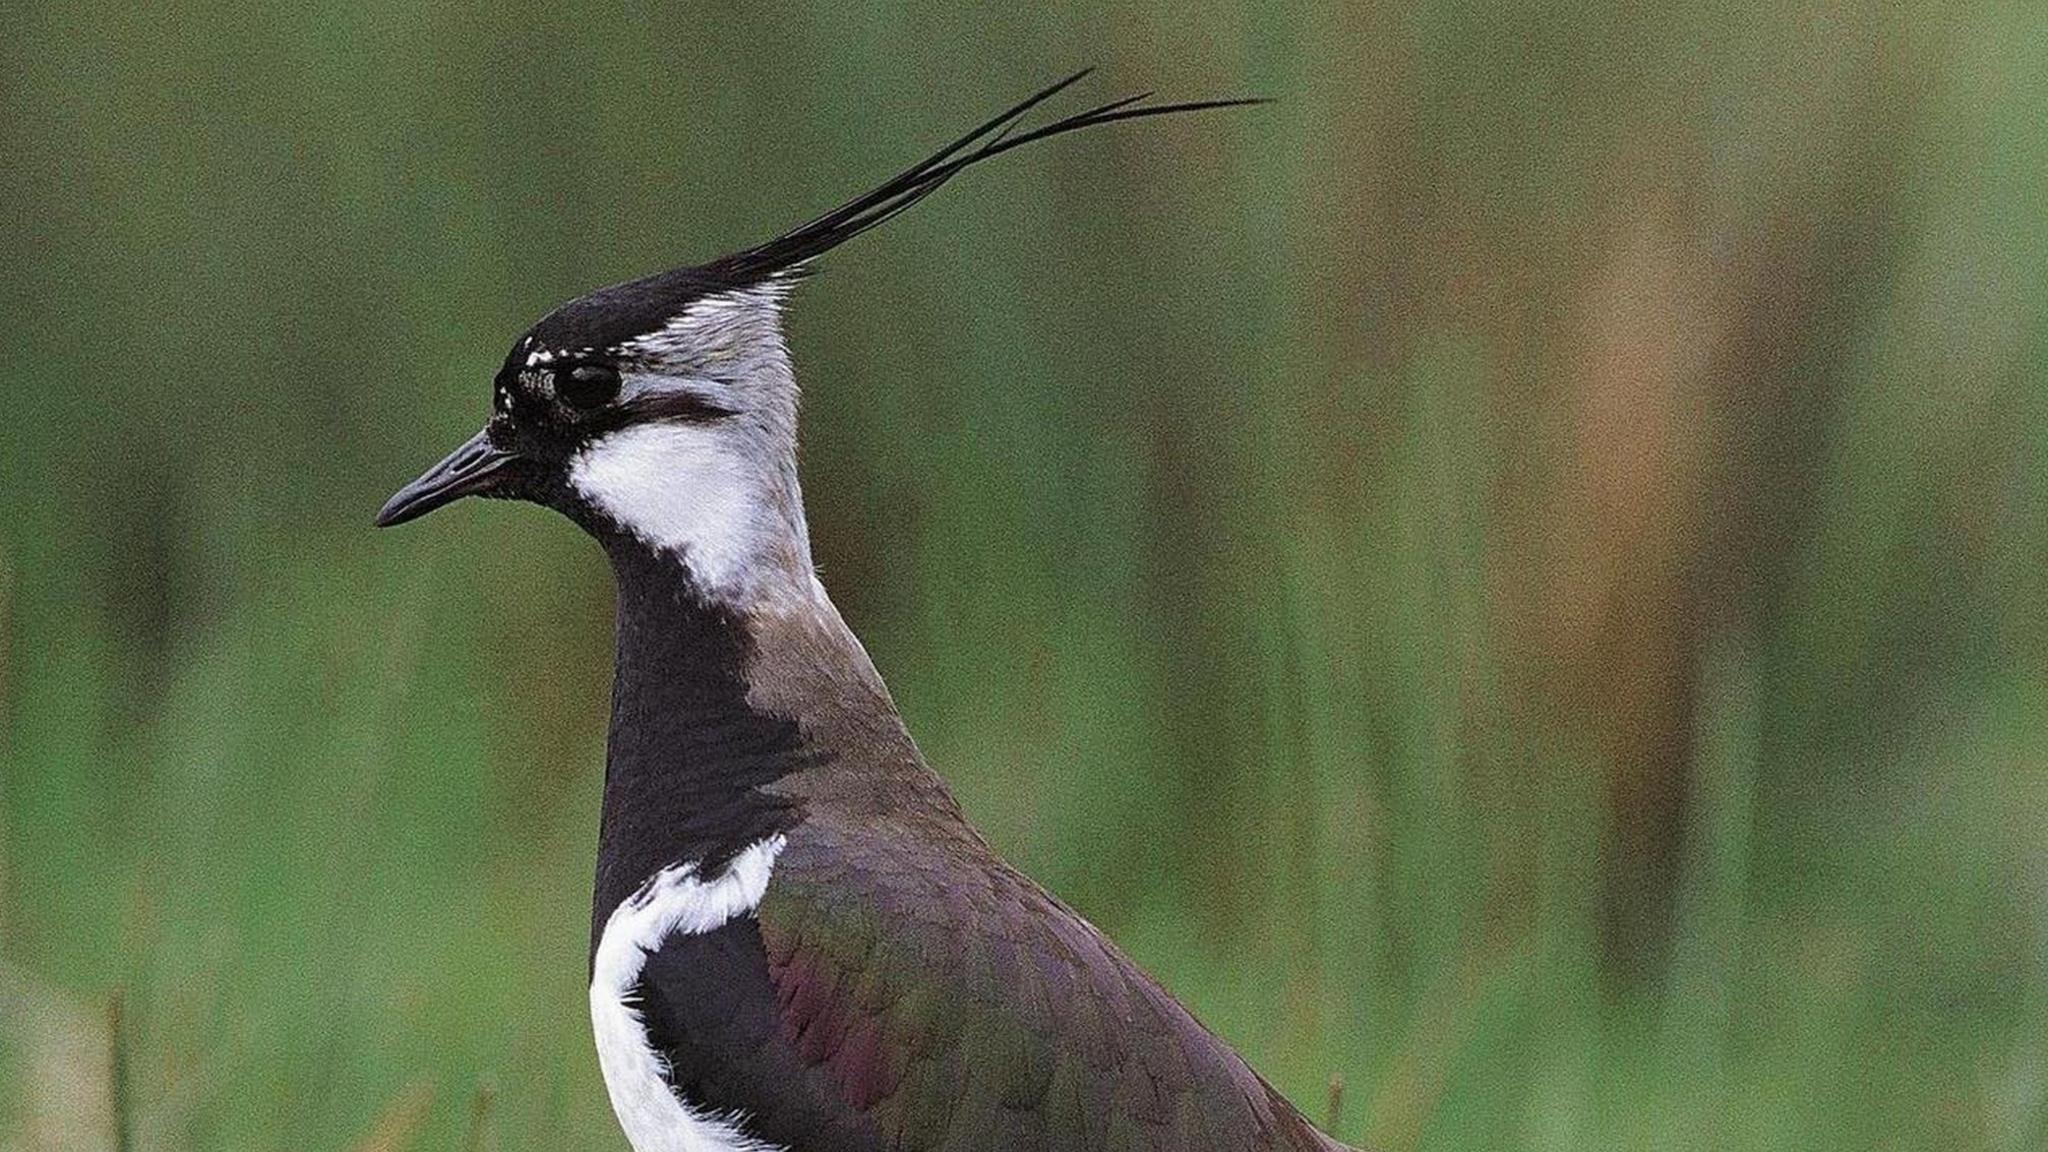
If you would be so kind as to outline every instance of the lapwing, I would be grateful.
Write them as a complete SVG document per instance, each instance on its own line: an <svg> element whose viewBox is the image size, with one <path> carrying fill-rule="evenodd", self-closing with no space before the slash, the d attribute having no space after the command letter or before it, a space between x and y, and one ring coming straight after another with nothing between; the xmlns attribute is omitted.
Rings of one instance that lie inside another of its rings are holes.
<svg viewBox="0 0 2048 1152"><path fill-rule="evenodd" d="M484 429L390 499L376 523L394 526L468 495L527 500L562 512L601 544L615 572L617 649L590 942L589 1001L599 1063L618 1120L636 1152L864 1152L887 1149L977 1152L1341 1150L1091 924L993 851L919 752L874 665L815 575L797 469L798 383L783 329L784 305L817 256L904 211L973 165L1036 140L1111 122L1248 103L1237 99L1153 105L1133 96L1027 129L1027 114L1081 77L1052 84L873 190L765 243L710 262L595 290L548 313L516 341L495 377L492 413Z"/></svg>

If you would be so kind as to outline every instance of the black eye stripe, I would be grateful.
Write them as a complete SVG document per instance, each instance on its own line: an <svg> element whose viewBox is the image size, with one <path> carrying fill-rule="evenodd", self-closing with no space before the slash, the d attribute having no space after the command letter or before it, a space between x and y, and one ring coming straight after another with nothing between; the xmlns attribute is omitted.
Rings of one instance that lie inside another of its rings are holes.
<svg viewBox="0 0 2048 1152"><path fill-rule="evenodd" d="M593 411L577 421L577 426L585 436L596 436L630 426L660 422L707 424L737 415L737 411L727 408L700 394L679 390L661 390L637 393L621 402Z"/></svg>
<svg viewBox="0 0 2048 1152"><path fill-rule="evenodd" d="M699 394L678 390L665 390L644 393L635 397L622 406L630 421L670 420L686 422L708 422L732 416L737 412L722 406Z"/></svg>

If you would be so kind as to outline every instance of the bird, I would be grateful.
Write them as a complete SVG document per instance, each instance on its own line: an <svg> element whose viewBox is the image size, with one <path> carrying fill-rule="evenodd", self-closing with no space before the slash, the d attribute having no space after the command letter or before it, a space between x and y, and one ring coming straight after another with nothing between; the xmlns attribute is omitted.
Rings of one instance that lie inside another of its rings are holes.
<svg viewBox="0 0 2048 1152"><path fill-rule="evenodd" d="M783 323L786 303L822 254L904 212L970 167L1036 141L1110 123L1258 103L1244 98L1155 104L1147 92L1029 127L1030 114L1088 73L1050 84L880 185L771 240L713 260L598 289L553 309L516 340L497 372L485 428L388 499L375 523L402 524L466 496L522 500L562 512L602 546L616 579L616 652L590 934L589 1006L599 1066L618 1122L635 1152L1125 1152L1345 1152L1085 918L998 855L918 750L877 669L825 590L813 563L797 465L798 383Z"/></svg>

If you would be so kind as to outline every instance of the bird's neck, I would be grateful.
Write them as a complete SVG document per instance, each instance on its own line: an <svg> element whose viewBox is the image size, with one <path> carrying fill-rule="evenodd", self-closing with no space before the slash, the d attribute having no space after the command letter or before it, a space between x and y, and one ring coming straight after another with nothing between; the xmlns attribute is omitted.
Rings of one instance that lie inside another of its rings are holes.
<svg viewBox="0 0 2048 1152"><path fill-rule="evenodd" d="M749 845L786 828L798 815L790 802L766 789L802 767L807 754L798 716L767 710L750 698L757 644L745 607L708 597L677 556L623 540L607 542L617 579L617 653L596 881L593 941L611 911L653 873L669 865L693 860L710 873Z"/></svg>
<svg viewBox="0 0 2048 1152"><path fill-rule="evenodd" d="M741 600L709 593L676 555L623 536L606 540L617 579L617 658L595 893L593 941L616 906L662 867L694 860L709 875L751 844L793 827L819 806L857 819L910 817L936 833L961 823L955 800L919 756L873 664L814 578L803 581L803 590Z"/></svg>

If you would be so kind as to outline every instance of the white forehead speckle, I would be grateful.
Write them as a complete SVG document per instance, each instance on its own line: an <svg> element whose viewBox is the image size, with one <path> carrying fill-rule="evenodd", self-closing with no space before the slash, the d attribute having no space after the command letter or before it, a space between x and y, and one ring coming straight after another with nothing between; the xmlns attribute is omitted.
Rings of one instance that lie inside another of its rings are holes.
<svg viewBox="0 0 2048 1152"><path fill-rule="evenodd" d="M589 346L564 349L552 349L538 346L534 337L528 337L525 342L529 346L533 346L525 361L525 366L529 368L541 367L551 363L558 359L567 359L571 361L594 358L600 350Z"/></svg>

